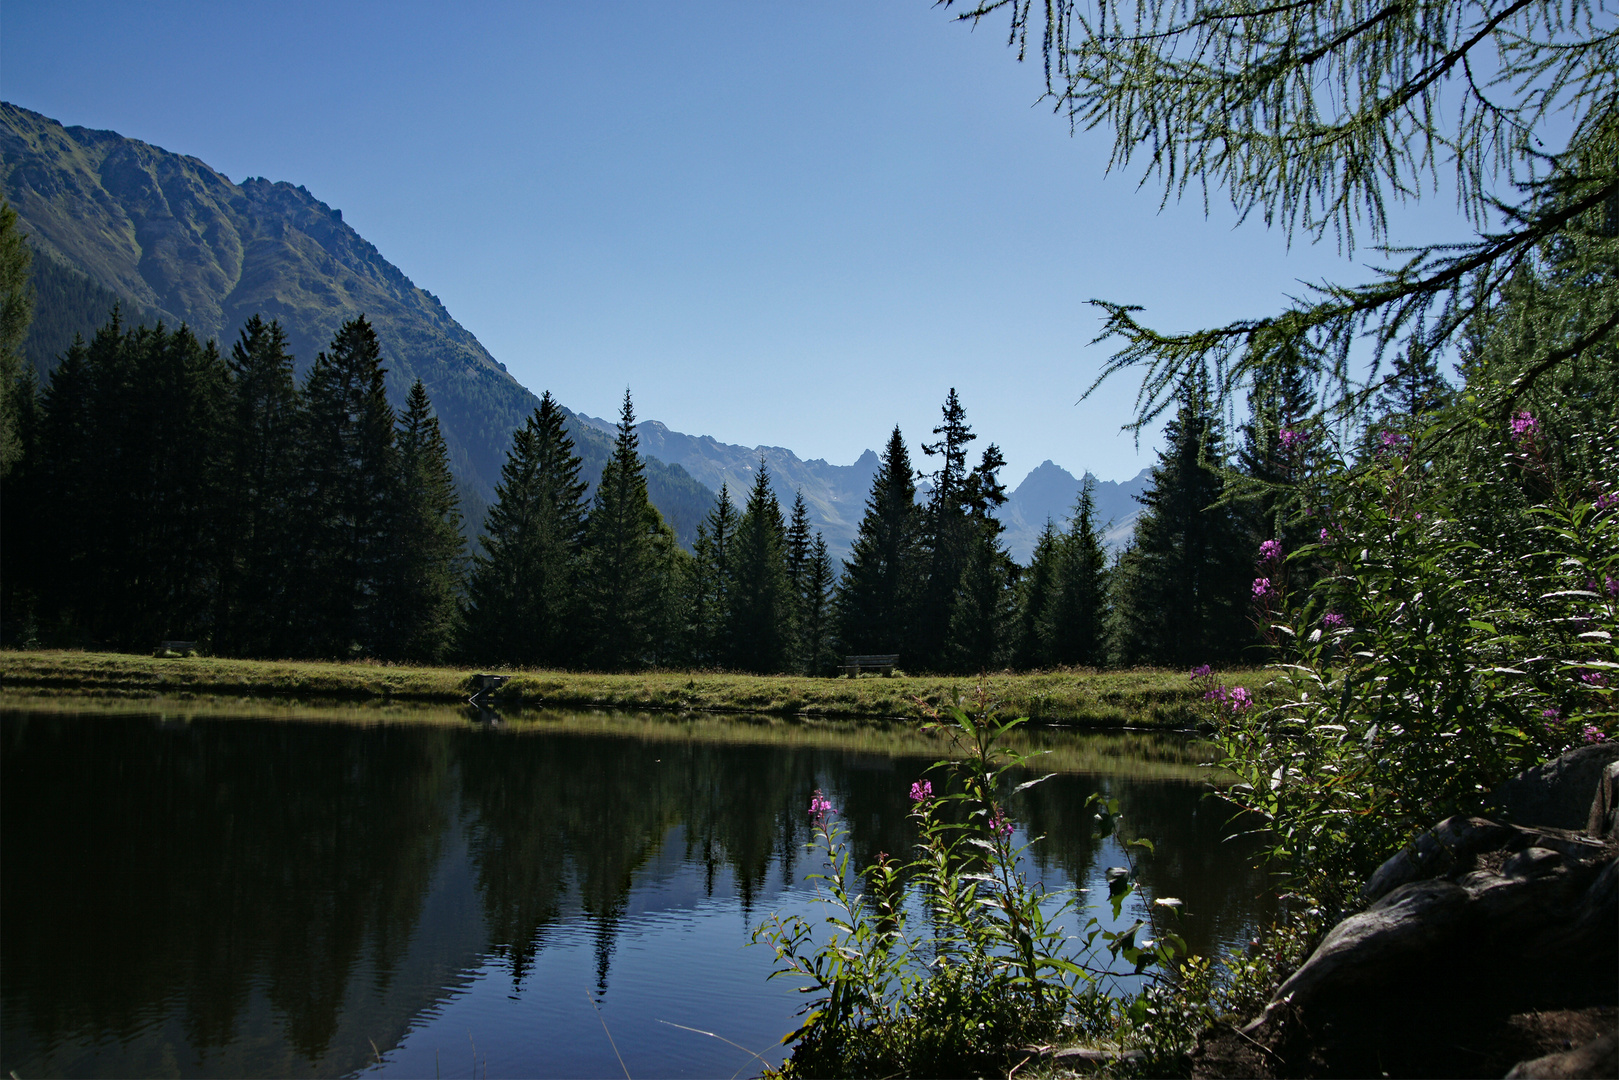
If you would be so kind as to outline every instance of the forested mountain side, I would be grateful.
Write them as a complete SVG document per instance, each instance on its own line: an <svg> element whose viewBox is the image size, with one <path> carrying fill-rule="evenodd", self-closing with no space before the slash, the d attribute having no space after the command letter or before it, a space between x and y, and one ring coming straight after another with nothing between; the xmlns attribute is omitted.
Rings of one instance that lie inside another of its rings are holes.
<svg viewBox="0 0 1619 1080"><path fill-rule="evenodd" d="M510 375L432 294L416 286L329 207L300 186L252 177L238 185L203 162L110 132L67 126L18 106L0 102L0 191L16 211L33 252L34 316L23 351L44 380L77 334L89 341L117 303L127 325L187 324L198 337L228 345L253 314L282 324L301 379L344 322L363 314L374 328L385 358L387 398L399 409L412 383L420 378L439 418L470 530L477 532L514 434L538 404L537 397ZM850 466L800 458L787 448L731 445L648 421L639 425L650 498L688 549L723 483L735 494L750 489L762 455L783 505L802 491L811 524L823 533L836 565L849 555L879 458L869 449ZM1080 480L1049 462L1029 475L1001 510L1009 551L1027 561L1048 516L1061 525L1072 511ZM612 451L614 423L563 409L591 492ZM1105 540L1116 548L1127 538L1143 479L1100 483L1096 490L1099 521L1115 523Z"/></svg>
<svg viewBox="0 0 1619 1080"><path fill-rule="evenodd" d="M0 190L13 206L34 253L36 304L26 355L44 375L78 332L88 340L117 301L128 323L187 323L199 337L229 343L253 314L281 322L301 378L343 323L363 313L374 326L386 360L388 398L399 408L414 380L422 380L438 413L458 485L480 504L491 497L512 436L538 403L431 294L417 286L327 206L301 187L252 177L238 185L203 162L109 132L66 126L26 109L0 102ZM649 493L686 545L714 495L680 468L649 462ZM575 424L575 438L591 483L610 454L611 438L586 424Z"/></svg>

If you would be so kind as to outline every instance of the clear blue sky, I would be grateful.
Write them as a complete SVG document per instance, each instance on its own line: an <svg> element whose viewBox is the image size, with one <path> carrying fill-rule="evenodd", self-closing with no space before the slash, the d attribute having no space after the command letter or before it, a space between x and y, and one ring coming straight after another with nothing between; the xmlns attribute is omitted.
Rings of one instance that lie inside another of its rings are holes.
<svg viewBox="0 0 1619 1080"><path fill-rule="evenodd" d="M1089 297L1141 303L1159 327L1181 329L1274 310L1301 281L1365 276L1331 246L1296 246L1216 204L1206 219L1201 200L1160 209L1159 190L1134 175L1104 175L1112 133L1071 133L1044 104L1039 63L1016 63L1001 22L972 29L923 0L774 3L154 3L7 0L0 12L0 97L72 125L105 128L201 159L235 180L256 175L305 185L451 311L526 385L583 412L612 417L628 384L641 417L731 443L776 445L845 465L900 424L913 448L929 433L949 386L956 386L980 440L1002 444L1012 485L1042 460L1120 480L1152 462L1151 445L1121 434L1136 387L1127 379L1076 405L1109 350L1088 344L1100 324ZM1401 242L1463 237L1449 204L1403 215Z"/></svg>

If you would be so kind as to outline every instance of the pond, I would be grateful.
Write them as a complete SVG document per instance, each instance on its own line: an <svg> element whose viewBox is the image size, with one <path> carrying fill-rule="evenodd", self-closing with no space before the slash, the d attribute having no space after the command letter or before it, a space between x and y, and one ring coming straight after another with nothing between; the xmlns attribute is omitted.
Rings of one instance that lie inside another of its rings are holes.
<svg viewBox="0 0 1619 1080"><path fill-rule="evenodd" d="M766 981L774 956L749 933L771 911L810 913L809 795L822 788L850 826L859 863L915 842L906 791L941 749L914 728L578 713L499 718L466 710L276 707L202 702L39 701L0 696L0 1074L86 1076L729 1076L780 1061L801 998L785 980ZM1024 738L1059 774L1015 803L1020 836L1043 835L1028 869L1052 889L1072 884L1105 899L1104 871L1124 855L1092 838L1085 797L1098 790L1120 799L1128 831L1158 845L1139 868L1146 893L1183 899L1188 945L1205 952L1246 939L1275 903L1197 766L1198 748L1178 736L1045 731Z"/></svg>

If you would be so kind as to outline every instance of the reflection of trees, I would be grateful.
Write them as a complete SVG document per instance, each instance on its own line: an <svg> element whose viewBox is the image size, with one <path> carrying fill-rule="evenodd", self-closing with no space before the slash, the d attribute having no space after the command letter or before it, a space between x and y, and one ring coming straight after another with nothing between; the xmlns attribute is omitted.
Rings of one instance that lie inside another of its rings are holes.
<svg viewBox="0 0 1619 1080"><path fill-rule="evenodd" d="M336 1028L338 1008L355 962L365 956L384 981L411 936L437 855L445 815L446 741L442 734L240 721L160 726L142 718L7 723L0 764L6 837L3 849L3 982L7 1012L21 1007L42 1043L83 1030L128 1040L149 1014L177 995L184 1000L187 1037L202 1049L228 1044L255 981L261 981L293 1047L312 1061L324 1052Z"/></svg>
<svg viewBox="0 0 1619 1080"><path fill-rule="evenodd" d="M1149 896L1175 896L1185 901L1179 930L1192 951L1208 955L1257 919L1270 918L1274 911L1274 891L1266 874L1253 864L1256 845L1252 838L1235 837L1245 826L1232 820L1232 806L1209 794L1203 785L1162 781L1120 782L1114 779L1080 776L1055 776L1024 793L1019 811L1031 834L1048 837L1034 850L1035 861L1042 869L1057 866L1073 881L1083 882L1097 858L1098 846L1092 835L1092 809L1085 808L1085 799L1096 790L1119 800L1125 838L1145 837L1153 842L1157 854L1137 854L1141 885Z"/></svg>
<svg viewBox="0 0 1619 1080"><path fill-rule="evenodd" d="M261 987L294 1050L313 1062L331 1049L358 966L370 967L378 995L398 975L451 826L463 826L492 949L506 956L520 985L552 930L582 911L591 921L599 991L606 991L613 951L634 887L656 891L647 870L680 827L686 865L702 871L709 895L732 886L745 908L769 904L773 875L795 886L819 867L805 851L810 793L824 788L848 826L855 866L868 866L881 851L908 861L916 841L907 792L931 760L757 743L634 739L571 731L332 726L237 719L161 725L148 718L6 720L0 750L3 897L0 978L8 1031L25 1026L40 1045L83 1034L129 1042L178 1000L188 1037L200 1054L235 1044L253 992ZM1036 852L1038 864L1083 882L1098 857L1085 797L1101 785L1120 798L1130 831L1154 839L1161 854L1142 863L1148 889L1186 900L1188 941L1197 949L1230 935L1266 884L1223 839L1227 811L1191 785L1058 776L1015 799L1014 813L1030 832L1049 836Z"/></svg>

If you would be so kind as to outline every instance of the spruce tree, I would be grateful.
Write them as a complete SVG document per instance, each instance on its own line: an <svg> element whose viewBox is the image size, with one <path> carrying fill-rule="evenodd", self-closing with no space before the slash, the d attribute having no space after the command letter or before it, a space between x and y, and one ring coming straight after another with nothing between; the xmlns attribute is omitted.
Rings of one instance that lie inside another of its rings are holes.
<svg viewBox="0 0 1619 1080"><path fill-rule="evenodd" d="M739 517L724 482L714 506L703 522L699 523L697 537L694 543L690 611L692 655L696 663L707 666L720 666L729 660L731 652L729 630L733 546Z"/></svg>
<svg viewBox="0 0 1619 1080"><path fill-rule="evenodd" d="M800 490L795 493L795 499L786 533L785 552L792 620L801 629L807 601L808 577L813 545L813 535L803 494ZM792 654L792 667L801 669L805 653L800 633L794 640L790 650Z"/></svg>
<svg viewBox="0 0 1619 1080"><path fill-rule="evenodd" d="M823 536L817 531L811 546L803 587L800 627L801 665L806 674L817 675L827 672L835 662L832 650L833 608L835 580L831 559Z"/></svg>
<svg viewBox="0 0 1619 1080"><path fill-rule="evenodd" d="M951 669L962 672L984 672L1001 667L1007 659L1015 599L1013 591L1016 569L1000 538L1004 528L994 514L1006 500L1005 488L997 478L1005 460L996 444L985 448L980 462L962 486L961 500L965 515L966 546L950 616L945 660Z"/></svg>
<svg viewBox="0 0 1619 1080"><path fill-rule="evenodd" d="M1147 490L1139 498L1145 508L1137 520L1133 541L1117 566L1110 634L1113 657L1124 664L1152 663L1184 666L1237 659L1254 636L1248 619L1253 551L1237 510L1222 497L1223 437L1202 379L1189 379L1183 384L1177 416L1165 426L1166 448L1161 451Z"/></svg>
<svg viewBox="0 0 1619 1080"><path fill-rule="evenodd" d="M939 440L922 446L926 455L940 457L940 466L929 477L931 489L923 515L923 543L927 553L926 573L919 602L913 640L917 666L938 671L951 666L950 641L952 620L960 580L976 540L969 518L969 472L966 465L967 445L976 438L967 423L955 389L951 388L942 409L941 423L932 430Z"/></svg>
<svg viewBox="0 0 1619 1080"><path fill-rule="evenodd" d="M653 541L664 531L661 517L648 499L644 468L639 452L631 395L626 389L613 454L604 467L587 522L584 577L581 590L583 623L590 662L600 670L619 670L644 664L652 651L654 627L659 616L657 608L664 595L659 556L665 553Z"/></svg>
<svg viewBox="0 0 1619 1080"><path fill-rule="evenodd" d="M754 485L750 491L736 532L730 605L730 631L733 667L754 672L773 672L783 670L791 660L792 644L796 633L794 603L788 572L786 532L777 498L770 489L768 468L761 456Z"/></svg>
<svg viewBox="0 0 1619 1080"><path fill-rule="evenodd" d="M388 655L428 663L441 663L457 637L460 619L459 600L465 571L465 546L460 509L444 439L423 383L415 379L396 431L401 490L392 531L393 550L383 598L387 612Z"/></svg>
<svg viewBox="0 0 1619 1080"><path fill-rule="evenodd" d="M1040 613L1039 630L1044 655L1052 665L1102 667L1106 610L1107 558L1095 517L1094 498L1095 478L1086 473L1067 533L1057 538L1053 595Z"/></svg>
<svg viewBox="0 0 1619 1080"><path fill-rule="evenodd" d="M925 555L921 546L921 511L916 501L915 474L900 430L896 425L887 444L836 598L837 642L848 654L901 654L901 665L909 663L912 650L911 636Z"/></svg>
<svg viewBox="0 0 1619 1080"><path fill-rule="evenodd" d="M1051 620L1047 609L1056 602L1058 566L1064 539L1057 531L1049 517L1036 539L1029 565L1019 577L1016 634L1013 652L1013 665L1023 671L1051 667L1052 661L1048 647L1050 640L1047 630Z"/></svg>
<svg viewBox="0 0 1619 1080"><path fill-rule="evenodd" d="M300 461L299 400L285 334L278 322L266 323L256 314L244 326L229 356L231 436L225 447L224 491L227 553L222 565L220 639L216 644L222 652L241 655L287 655L295 644L286 637L286 621L291 573L296 558L295 489Z"/></svg>
<svg viewBox="0 0 1619 1080"><path fill-rule="evenodd" d="M394 413L387 401L380 348L371 326L363 315L342 325L327 351L319 353L304 386L302 489L304 543L296 617L303 642L293 647L302 654L344 657L376 654L386 645L380 591L385 587L393 545L390 533L400 492Z"/></svg>
<svg viewBox="0 0 1619 1080"><path fill-rule="evenodd" d="M575 455L562 410L547 391L524 425L514 433L494 502L487 513L482 541L483 552L475 557L470 583L463 652L478 662L528 666L567 666L582 656L576 625L585 522L585 483L579 479L581 459Z"/></svg>

